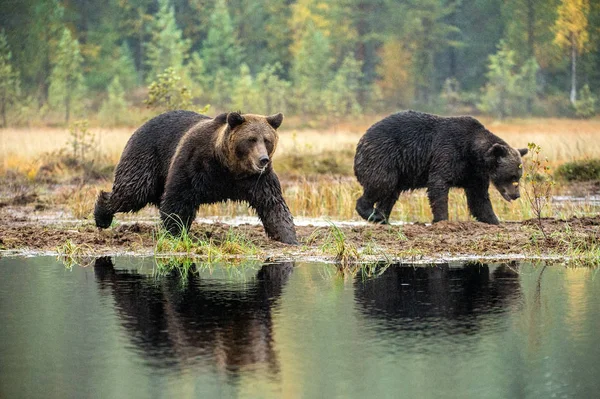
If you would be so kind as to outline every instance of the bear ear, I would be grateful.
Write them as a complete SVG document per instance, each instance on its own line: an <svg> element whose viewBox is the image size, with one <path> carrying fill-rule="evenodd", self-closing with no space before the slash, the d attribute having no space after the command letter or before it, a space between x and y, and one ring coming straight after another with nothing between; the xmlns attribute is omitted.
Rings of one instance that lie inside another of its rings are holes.
<svg viewBox="0 0 600 399"><path fill-rule="evenodd" d="M500 158L506 156L508 153L508 149L506 146L499 143L496 143L492 145L492 146L487 152L488 157L494 159Z"/></svg>
<svg viewBox="0 0 600 399"><path fill-rule="evenodd" d="M227 113L223 113L218 115L213 119L218 123L220 124L224 124L227 122L227 118L228 114Z"/></svg>
<svg viewBox="0 0 600 399"><path fill-rule="evenodd" d="M238 126L245 122L245 118L238 112L232 112L227 115L227 122L231 129L233 129Z"/></svg>
<svg viewBox="0 0 600 399"><path fill-rule="evenodd" d="M519 152L521 156L525 156L528 152L528 148L520 148L522 149L518 149L518 153Z"/></svg>
<svg viewBox="0 0 600 399"><path fill-rule="evenodd" d="M279 129L278 128L281 124L283 120L283 114L281 113L277 113L277 114L269 116L266 119L269 124L275 129Z"/></svg>

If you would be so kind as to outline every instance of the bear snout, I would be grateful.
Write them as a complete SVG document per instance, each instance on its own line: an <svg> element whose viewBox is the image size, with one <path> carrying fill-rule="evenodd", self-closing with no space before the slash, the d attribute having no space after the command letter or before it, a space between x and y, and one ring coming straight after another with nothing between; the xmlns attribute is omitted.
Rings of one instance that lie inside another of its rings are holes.
<svg viewBox="0 0 600 399"><path fill-rule="evenodd" d="M270 160L268 156L264 155L259 158L259 166L262 168L266 167L268 164Z"/></svg>

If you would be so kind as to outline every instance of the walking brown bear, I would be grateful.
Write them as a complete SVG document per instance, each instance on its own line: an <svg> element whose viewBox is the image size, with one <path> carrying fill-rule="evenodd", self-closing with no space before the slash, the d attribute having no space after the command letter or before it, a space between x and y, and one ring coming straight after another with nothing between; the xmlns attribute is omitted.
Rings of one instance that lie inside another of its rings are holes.
<svg viewBox="0 0 600 399"><path fill-rule="evenodd" d="M369 128L358 144L354 162L355 175L365 191L357 201L356 210L364 219L377 223L387 223L393 207L402 191L426 187L434 221L448 220L448 193L451 186L465 189L470 213L479 221L491 224L499 224L499 220L493 211L488 192L490 180L507 202L519 198L519 181L522 175L522 157L527 153L527 149L515 149L489 131L476 119L468 116L446 117L409 110L390 115Z"/></svg>
<svg viewBox="0 0 600 399"><path fill-rule="evenodd" d="M233 112L219 115L213 119L193 112L180 110L165 113L153 118L138 129L129 140L115 171L115 179L112 192L101 192L96 202L94 215L97 227L108 228L116 212L137 212L149 203L158 206L164 226L171 234L178 235L184 229L188 229L195 217L198 206L227 200L246 201L256 210L268 236L272 239L290 244L297 244L296 234L292 216L284 200L278 178L272 168L271 160L278 141L277 129L284 119L281 113L270 116L265 116Z"/></svg>

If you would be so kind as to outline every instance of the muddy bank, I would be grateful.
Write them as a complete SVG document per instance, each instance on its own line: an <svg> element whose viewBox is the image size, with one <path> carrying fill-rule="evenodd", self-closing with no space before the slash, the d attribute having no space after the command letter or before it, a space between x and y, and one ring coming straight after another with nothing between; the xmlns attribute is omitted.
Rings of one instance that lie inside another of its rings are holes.
<svg viewBox="0 0 600 399"><path fill-rule="evenodd" d="M290 246L272 241L267 238L261 225L251 218L227 222L205 219L194 222L191 232L192 236L218 243L223 241L232 228L258 248L257 256L261 258L280 259L308 259L316 257L326 260L335 260L340 243L352 255L355 248L359 260L388 260L409 261L483 257L489 258L532 257L566 257L581 251L597 251L600 234L600 216L564 220L542 219L542 233L537 220L518 222L505 222L498 226L492 226L472 221L458 222L442 222L434 225L414 224L374 225L359 222L332 222L344 233L344 239L336 241L332 234L333 226L323 221L299 220L297 230L300 246ZM145 255L154 255L159 234L157 216L145 213L134 218L126 218L114 227L104 230L97 229L91 220L78 220L56 209L36 209L35 203L25 205L11 204L0 207L0 249L4 255L19 253L57 253L64 250L66 243L89 255L108 255L130 253Z"/></svg>

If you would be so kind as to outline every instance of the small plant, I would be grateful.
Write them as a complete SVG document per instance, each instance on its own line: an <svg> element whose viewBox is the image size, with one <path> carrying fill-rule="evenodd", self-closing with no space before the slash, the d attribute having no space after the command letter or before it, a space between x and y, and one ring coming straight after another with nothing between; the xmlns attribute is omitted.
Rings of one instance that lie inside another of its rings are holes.
<svg viewBox="0 0 600 399"><path fill-rule="evenodd" d="M164 72L157 75L157 79L150 84L148 88L148 97L144 102L148 108L152 108L164 111L168 111L182 109L193 109L193 97L191 91L184 83L181 77L174 68L167 68ZM204 114L209 109L209 105L197 111Z"/></svg>
<svg viewBox="0 0 600 399"><path fill-rule="evenodd" d="M541 157L541 147L534 143L528 143L529 154L531 154L526 163L523 177L525 182L523 189L525 197L529 203L536 218L538 226L545 239L548 239L542 224L542 217L544 209L550 204L552 191L555 182L551 174L548 159Z"/></svg>
<svg viewBox="0 0 600 399"><path fill-rule="evenodd" d="M331 228L329 234L325 240L325 242L322 247L323 251L332 253L335 255L335 259L342 268L347 268L351 263L356 261L360 257L358 250L354 244L348 243L345 234L334 224L330 222Z"/></svg>
<svg viewBox="0 0 600 399"><path fill-rule="evenodd" d="M92 255L94 250L87 244L78 245L69 239L67 239L64 243L56 248L58 254L57 258L62 261L66 268L71 269L75 266L79 265L85 267L93 263L95 259Z"/></svg>
<svg viewBox="0 0 600 399"><path fill-rule="evenodd" d="M89 129L89 124L88 120L80 120L82 121L77 121L71 124L69 128L70 138L67 145L71 148L72 160L79 165L85 165L90 160L91 150L97 146L97 141L95 136Z"/></svg>

